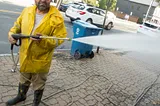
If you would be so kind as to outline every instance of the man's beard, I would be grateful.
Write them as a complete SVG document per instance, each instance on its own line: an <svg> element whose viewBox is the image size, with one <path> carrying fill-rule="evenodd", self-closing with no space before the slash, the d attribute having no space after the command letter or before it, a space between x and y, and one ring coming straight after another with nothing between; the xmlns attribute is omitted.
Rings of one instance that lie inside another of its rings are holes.
<svg viewBox="0 0 160 106"><path fill-rule="evenodd" d="M41 11L45 11L49 10L50 4L38 2L37 4L36 2L37 8Z"/></svg>

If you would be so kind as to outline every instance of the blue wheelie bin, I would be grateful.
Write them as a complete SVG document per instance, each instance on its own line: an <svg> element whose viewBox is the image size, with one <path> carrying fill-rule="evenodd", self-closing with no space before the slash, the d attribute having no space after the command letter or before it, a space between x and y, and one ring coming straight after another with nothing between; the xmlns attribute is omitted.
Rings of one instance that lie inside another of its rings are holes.
<svg viewBox="0 0 160 106"><path fill-rule="evenodd" d="M99 34L99 33L102 29L97 27L97 26L91 24L81 20L77 20L73 22L73 30L74 34L73 38L87 37L91 36L95 36ZM87 57L93 58L94 56L94 52L92 50L93 46L88 44L81 43L76 41L72 41L71 50L71 55L74 56L75 59L85 58L89 58Z"/></svg>

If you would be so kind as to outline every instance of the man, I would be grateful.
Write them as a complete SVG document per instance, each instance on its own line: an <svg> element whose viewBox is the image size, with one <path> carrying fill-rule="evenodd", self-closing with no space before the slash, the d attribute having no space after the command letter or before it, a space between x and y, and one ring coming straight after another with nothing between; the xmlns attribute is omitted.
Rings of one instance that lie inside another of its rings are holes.
<svg viewBox="0 0 160 106"><path fill-rule="evenodd" d="M31 83L32 83L34 91L34 95L33 106L38 106L40 103L43 93L45 84L49 70L51 62L54 49L54 48L63 43L63 41L62 40L58 40L58 44L55 39L36 39L33 38L29 39L22 39L22 43L19 51L20 61L20 73L21 73L20 77L19 88L18 93L16 97L6 102L6 106L11 106L16 104L26 99L26 94L28 90ZM10 29L8 38L9 40L12 44L16 43L16 42L11 35L16 33L20 33L25 35L46 36L54 36L63 38L66 37L67 33L65 28L64 21L60 13L56 8L57 7L50 6L51 0L35 0L35 5L24 9L21 14L17 19L17 20L14 24L14 26Z"/></svg>

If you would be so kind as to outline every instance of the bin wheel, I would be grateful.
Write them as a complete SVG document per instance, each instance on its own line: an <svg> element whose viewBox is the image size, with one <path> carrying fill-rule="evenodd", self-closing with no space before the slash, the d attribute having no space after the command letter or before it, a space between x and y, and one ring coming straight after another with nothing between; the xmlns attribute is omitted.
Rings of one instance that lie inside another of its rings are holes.
<svg viewBox="0 0 160 106"><path fill-rule="evenodd" d="M92 58L94 57L94 53L93 50L89 56L91 58Z"/></svg>
<svg viewBox="0 0 160 106"><path fill-rule="evenodd" d="M85 56L86 58L90 57L90 51L86 51L88 52L85 52Z"/></svg>
<svg viewBox="0 0 160 106"><path fill-rule="evenodd" d="M91 20L90 18L85 21L91 24L93 24L92 18Z"/></svg>
<svg viewBox="0 0 160 106"><path fill-rule="evenodd" d="M81 54L77 49L74 54L74 58L77 60L81 58Z"/></svg>
<svg viewBox="0 0 160 106"><path fill-rule="evenodd" d="M70 17L70 21L73 22L75 20L71 18Z"/></svg>

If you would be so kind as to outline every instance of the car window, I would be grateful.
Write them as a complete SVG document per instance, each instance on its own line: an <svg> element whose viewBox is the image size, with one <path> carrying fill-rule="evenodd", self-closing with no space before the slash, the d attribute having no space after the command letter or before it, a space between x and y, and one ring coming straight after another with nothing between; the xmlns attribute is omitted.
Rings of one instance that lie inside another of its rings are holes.
<svg viewBox="0 0 160 106"><path fill-rule="evenodd" d="M103 11L93 8L88 8L87 11L94 14L98 15L105 16L105 13Z"/></svg>
<svg viewBox="0 0 160 106"><path fill-rule="evenodd" d="M94 9L92 9L92 13L96 14L96 10Z"/></svg>
<svg viewBox="0 0 160 106"><path fill-rule="evenodd" d="M82 5L77 8L81 10L82 10L86 7Z"/></svg>
<svg viewBox="0 0 160 106"><path fill-rule="evenodd" d="M100 15L100 11L96 9L92 8L92 13L98 15Z"/></svg>
<svg viewBox="0 0 160 106"><path fill-rule="evenodd" d="M153 29L157 29L158 27L148 23L144 23L144 25L148 27Z"/></svg>
<svg viewBox="0 0 160 106"><path fill-rule="evenodd" d="M93 13L93 9L92 8L88 8L87 11L91 13Z"/></svg>
<svg viewBox="0 0 160 106"><path fill-rule="evenodd" d="M73 8L78 8L79 5L75 4L76 5L72 5Z"/></svg>
<svg viewBox="0 0 160 106"><path fill-rule="evenodd" d="M99 15L100 15L100 11L96 9L96 14Z"/></svg>
<svg viewBox="0 0 160 106"><path fill-rule="evenodd" d="M78 4L73 5L72 7L77 9L82 10L86 7L85 6Z"/></svg>
<svg viewBox="0 0 160 106"><path fill-rule="evenodd" d="M77 4L69 3L68 6L73 6Z"/></svg>
<svg viewBox="0 0 160 106"><path fill-rule="evenodd" d="M103 16L105 16L105 13L102 11L100 11L100 15Z"/></svg>

